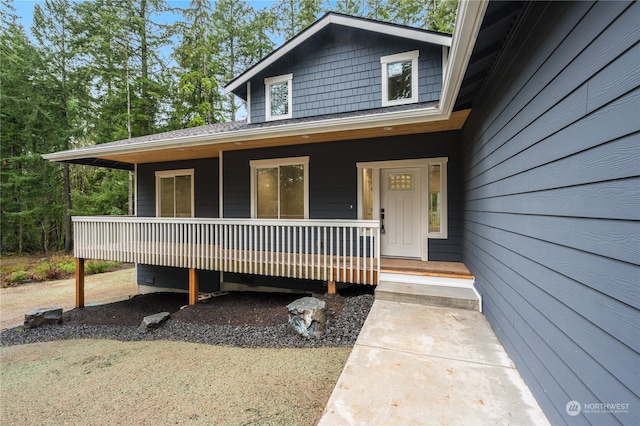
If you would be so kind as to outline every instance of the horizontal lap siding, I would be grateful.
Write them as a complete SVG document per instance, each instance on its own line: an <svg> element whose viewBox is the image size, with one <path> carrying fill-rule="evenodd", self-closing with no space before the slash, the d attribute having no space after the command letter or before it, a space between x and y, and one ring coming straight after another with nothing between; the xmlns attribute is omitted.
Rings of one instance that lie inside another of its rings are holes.
<svg viewBox="0 0 640 426"><path fill-rule="evenodd" d="M225 152L223 156L224 162L224 216L228 218L250 218L250 171L249 164L251 160L305 156L309 156L309 207L311 219L357 219L357 174L356 163L362 162L441 157L448 157L448 206L449 238L445 240L429 240L429 260L462 261L462 186L461 131L436 133L305 145Z"/></svg>
<svg viewBox="0 0 640 426"><path fill-rule="evenodd" d="M464 128L464 220L463 260L474 275L483 298L484 312L544 410L552 424L640 424L640 398L640 231L640 54L639 3L606 2L596 3L533 3L489 81ZM623 412L582 413L574 418L566 413L566 404L573 400L582 404L611 403L630 404Z"/></svg>
<svg viewBox="0 0 640 426"><path fill-rule="evenodd" d="M179 161L148 164L140 164L137 168L137 216L144 217L156 217L156 188L155 171L194 169L194 191L195 217L217 218L219 214L219 182L219 158L210 158L208 159ZM152 286L157 288L188 289L188 270L183 268L173 268L139 264L137 268L137 281L139 285ZM212 271L199 271L199 283L200 291L207 292L219 290L219 273Z"/></svg>
<svg viewBox="0 0 640 426"><path fill-rule="evenodd" d="M156 187L155 172L188 169L194 169L194 191L195 217L215 218L219 216L218 204L219 200L218 170L219 162L218 158L209 158L211 159L191 160L146 164L137 165L137 216L144 217L156 217Z"/></svg>

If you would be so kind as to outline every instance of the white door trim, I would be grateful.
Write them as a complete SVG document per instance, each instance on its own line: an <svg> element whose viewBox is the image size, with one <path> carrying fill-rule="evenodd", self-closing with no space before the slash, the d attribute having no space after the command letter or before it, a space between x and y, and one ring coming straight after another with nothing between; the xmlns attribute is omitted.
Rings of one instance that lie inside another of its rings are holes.
<svg viewBox="0 0 640 426"><path fill-rule="evenodd" d="M385 208L385 220L381 223L388 231L381 236L381 255L403 258L422 258L428 247L424 235L424 209L426 202L426 197L422 188L424 184L423 179L424 172L422 167L411 167L389 168L380 168L380 184L379 191L381 203L380 215ZM413 175L416 181L412 184L413 188L408 191L389 191L387 178L395 174ZM404 202L395 205L398 210L393 218L395 209L392 209L391 198L398 201L398 197ZM412 200L409 211L404 201L408 199ZM397 228L398 220L405 224L399 229ZM405 235L408 226L412 235ZM390 241L395 234L395 244ZM416 231L418 235L418 240L414 240ZM385 203L385 193L387 198ZM400 229L404 231L398 233Z"/></svg>
<svg viewBox="0 0 640 426"><path fill-rule="evenodd" d="M436 164L440 164L445 166L443 172L446 177L446 165L448 161L448 157L439 157L435 158L428 158L397 160L365 162L360 162L356 163L357 171L357 195L358 199L357 208L358 219L364 219L363 204L363 169L372 169L372 188L373 186L372 196L373 220L380 220L380 170L388 168L421 168L421 183L422 187L421 196L421 217L425 218L421 223L421 251L420 258L424 261L428 261L428 238L447 238L446 213L446 202L447 191L446 184L442 186L444 211L443 212L443 219L445 222L443 225L444 232L440 234L430 235L428 231L428 224L426 219L428 214L428 175L429 165ZM442 182L446 182L445 178Z"/></svg>

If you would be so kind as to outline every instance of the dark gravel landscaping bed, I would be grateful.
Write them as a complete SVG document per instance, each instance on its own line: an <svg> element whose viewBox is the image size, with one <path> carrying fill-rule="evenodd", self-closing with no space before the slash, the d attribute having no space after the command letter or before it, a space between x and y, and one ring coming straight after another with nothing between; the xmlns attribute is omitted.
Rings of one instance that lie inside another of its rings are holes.
<svg viewBox="0 0 640 426"><path fill-rule="evenodd" d="M353 346L374 300L372 286L352 286L334 295L325 295L321 298L327 302L330 320L328 329L321 339L307 339L294 332L287 323L288 316L286 305L303 296L281 293L233 292L204 300L189 307L187 294L157 293L136 296L125 301L71 310L63 314L63 324L29 329L18 327L2 331L0 335L0 345L5 346L58 340L90 338L128 341L169 340L241 347L262 347L273 348L296 347L349 347ZM148 333L140 333L137 329L145 316L164 311L171 313L171 318L161 327Z"/></svg>

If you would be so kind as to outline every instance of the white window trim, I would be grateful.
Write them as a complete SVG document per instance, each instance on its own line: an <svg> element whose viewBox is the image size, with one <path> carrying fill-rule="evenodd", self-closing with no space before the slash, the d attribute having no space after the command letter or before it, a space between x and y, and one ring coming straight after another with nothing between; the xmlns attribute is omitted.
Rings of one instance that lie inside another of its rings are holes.
<svg viewBox="0 0 640 426"><path fill-rule="evenodd" d="M284 75L266 78L264 79L265 87L265 112L266 120L269 121L292 118L293 114L292 102L293 98L292 93L292 85L293 73ZM287 82L288 90L288 114L273 116L271 114L271 94L270 85Z"/></svg>
<svg viewBox="0 0 640 426"><path fill-rule="evenodd" d="M247 90L246 112L247 114L247 123L250 124L251 122L251 82L247 82L246 90Z"/></svg>
<svg viewBox="0 0 640 426"><path fill-rule="evenodd" d="M421 225L421 232L424 242L421 256L422 260L428 260L428 239L448 239L448 212L447 171L448 157L438 157L436 158L431 158L367 162L362 162L356 163L357 171L357 209L358 219L362 220L364 216L363 199L364 201L363 186L363 169L372 169L373 185L372 201L373 211L373 220L380 220L380 170L390 168L421 168L422 186L421 202L423 219ZM441 213L441 231L436 233L428 231L429 206L428 199L428 171L430 165L439 165L441 168L441 192L442 196Z"/></svg>
<svg viewBox="0 0 640 426"><path fill-rule="evenodd" d="M184 176L188 175L191 179L191 217L195 217L195 199L194 195L195 191L194 178L194 169L181 169L177 170L155 171L156 185L156 217L160 217L161 213L160 206L160 201L161 197L160 190L160 179L164 178L180 176Z"/></svg>
<svg viewBox="0 0 640 426"><path fill-rule="evenodd" d="M304 219L309 219L309 156L304 156L302 157L296 157L269 159L255 160L250 160L250 169L251 177L250 181L251 201L251 218L257 218L256 185L256 170L262 168L272 168L290 165L303 165L304 181Z"/></svg>
<svg viewBox="0 0 640 426"><path fill-rule="evenodd" d="M391 55L381 57L380 60L382 71L382 107L400 105L413 103L417 103L419 99L418 72L418 66L419 50L415 50L407 52ZM411 60L412 66L412 79L411 83L412 87L412 97L407 99L391 100L388 99L388 86L387 65L392 63L408 61Z"/></svg>

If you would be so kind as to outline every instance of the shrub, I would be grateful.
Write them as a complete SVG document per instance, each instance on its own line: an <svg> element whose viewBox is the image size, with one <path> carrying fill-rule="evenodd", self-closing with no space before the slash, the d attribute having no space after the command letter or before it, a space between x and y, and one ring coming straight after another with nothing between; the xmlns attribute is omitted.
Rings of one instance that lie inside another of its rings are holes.
<svg viewBox="0 0 640 426"><path fill-rule="evenodd" d="M109 261L101 261L96 260L92 261L86 262L85 271L88 274L97 274L105 272L111 269L115 268L121 264L119 262Z"/></svg>
<svg viewBox="0 0 640 426"><path fill-rule="evenodd" d="M33 274L36 279L40 281L45 280L56 280L63 279L67 275L65 271L61 268L59 262L56 258L53 258L49 260L43 260L37 265L33 271Z"/></svg>
<svg viewBox="0 0 640 426"><path fill-rule="evenodd" d="M13 272L7 277L6 282L9 284L15 284L27 281L31 279L32 275L28 272L23 270L18 270L20 271L15 271Z"/></svg>
<svg viewBox="0 0 640 426"><path fill-rule="evenodd" d="M63 272L68 273L73 273L75 270L75 260L72 258L66 258L58 262L58 266Z"/></svg>

